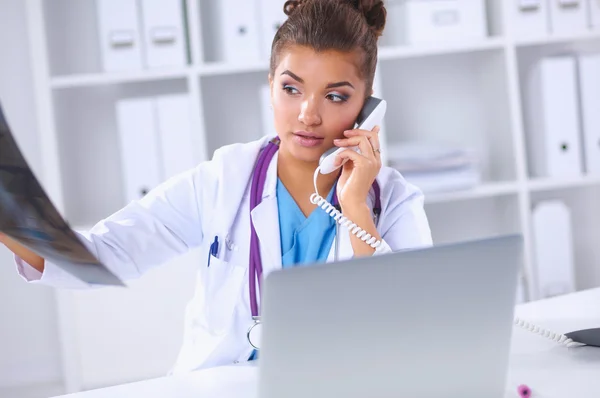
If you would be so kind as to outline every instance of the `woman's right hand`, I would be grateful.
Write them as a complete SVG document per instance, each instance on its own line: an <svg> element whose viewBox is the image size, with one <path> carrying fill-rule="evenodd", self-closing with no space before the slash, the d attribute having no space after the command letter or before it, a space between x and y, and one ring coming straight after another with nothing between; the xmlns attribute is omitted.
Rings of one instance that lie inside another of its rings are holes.
<svg viewBox="0 0 600 398"><path fill-rule="evenodd" d="M45 263L44 259L38 255L10 238L6 235L0 232L0 243L4 244L7 248L24 261L40 272L43 272Z"/></svg>

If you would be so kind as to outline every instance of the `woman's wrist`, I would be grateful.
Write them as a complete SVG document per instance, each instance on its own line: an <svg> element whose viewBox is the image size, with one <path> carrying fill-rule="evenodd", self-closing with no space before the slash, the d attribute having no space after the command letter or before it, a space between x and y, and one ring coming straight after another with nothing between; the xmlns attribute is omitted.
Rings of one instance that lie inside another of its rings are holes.
<svg viewBox="0 0 600 398"><path fill-rule="evenodd" d="M355 201L347 202L349 201L340 202L341 211L347 218L352 219L352 215L356 217L357 216L361 218L366 214L370 214L370 210L366 200L364 201Z"/></svg>

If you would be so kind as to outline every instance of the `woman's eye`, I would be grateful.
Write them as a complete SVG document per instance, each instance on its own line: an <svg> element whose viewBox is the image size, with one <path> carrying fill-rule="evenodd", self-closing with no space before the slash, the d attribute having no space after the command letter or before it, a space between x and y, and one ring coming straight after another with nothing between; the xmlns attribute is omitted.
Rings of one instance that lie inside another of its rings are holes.
<svg viewBox="0 0 600 398"><path fill-rule="evenodd" d="M348 97L338 94L330 94L326 96L328 97L327 98L333 102L343 102L347 101Z"/></svg>
<svg viewBox="0 0 600 398"><path fill-rule="evenodd" d="M283 88L284 91L289 94L297 94L298 92L298 90L292 86L284 85Z"/></svg>

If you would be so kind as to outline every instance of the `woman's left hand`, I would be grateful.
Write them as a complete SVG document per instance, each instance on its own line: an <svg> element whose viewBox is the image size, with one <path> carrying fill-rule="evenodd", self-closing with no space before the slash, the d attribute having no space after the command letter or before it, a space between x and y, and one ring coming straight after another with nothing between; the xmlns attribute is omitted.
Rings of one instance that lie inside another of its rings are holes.
<svg viewBox="0 0 600 398"><path fill-rule="evenodd" d="M335 165L339 165L345 160L347 160L343 167L341 175L338 181L337 193L339 202L342 207L360 207L364 206L370 189L382 166L380 150L379 135L380 128L377 125L372 131L356 129L352 130L348 130L343 133L346 138L333 141L337 147L350 147L359 146L360 154L351 149L344 150L337 156Z"/></svg>

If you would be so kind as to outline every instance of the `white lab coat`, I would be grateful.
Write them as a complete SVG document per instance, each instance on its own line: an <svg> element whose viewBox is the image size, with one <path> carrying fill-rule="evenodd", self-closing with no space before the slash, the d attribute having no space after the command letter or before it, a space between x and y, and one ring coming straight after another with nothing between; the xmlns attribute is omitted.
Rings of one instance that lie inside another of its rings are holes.
<svg viewBox="0 0 600 398"><path fill-rule="evenodd" d="M132 202L119 211L95 225L88 233L80 235L85 245L111 270L125 280L137 278L150 269L199 246L202 258L208 258L210 244L217 235L220 242L218 257L212 257L210 268L204 263L198 264L197 280L195 293L186 310L184 341L172 373L176 374L202 368L244 361L251 355L252 349L245 334L252 323L248 291L248 267L250 233L249 198L251 176L260 148L267 144L267 137L253 142L226 146L216 151L213 159L167 181L138 201ZM377 177L381 190L382 211L379 222L378 230L388 251L427 246L432 244L430 229L423 207L423 196L420 190L406 182L397 171L384 166ZM280 240L276 194L277 153L269 165L262 201L251 215L260 243L264 277L281 266ZM54 264L47 261L43 275L17 258L18 271L29 282L65 288L87 288L85 284L66 273ZM344 228L339 228L339 259L347 259L353 256L349 232ZM334 260L334 244L327 260ZM369 199L372 205L374 197L372 193Z"/></svg>

